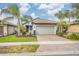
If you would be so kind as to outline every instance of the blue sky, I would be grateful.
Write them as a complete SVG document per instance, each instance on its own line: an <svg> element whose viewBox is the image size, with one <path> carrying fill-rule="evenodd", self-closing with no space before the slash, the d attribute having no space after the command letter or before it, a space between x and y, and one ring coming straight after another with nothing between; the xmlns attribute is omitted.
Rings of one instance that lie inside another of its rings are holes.
<svg viewBox="0 0 79 59"><path fill-rule="evenodd" d="M45 19L56 20L57 18L53 15L56 13L61 10L66 10L70 9L70 4L68 3L63 4L65 3L23 3L25 4L21 3L22 4L18 3L17 4L19 8L19 12L20 10L21 15L25 15L30 16L33 18L41 18ZM0 4L0 9L2 9L8 6L10 3L5 3L7 4L1 3ZM9 16L10 15L5 15L4 13L3 17Z"/></svg>

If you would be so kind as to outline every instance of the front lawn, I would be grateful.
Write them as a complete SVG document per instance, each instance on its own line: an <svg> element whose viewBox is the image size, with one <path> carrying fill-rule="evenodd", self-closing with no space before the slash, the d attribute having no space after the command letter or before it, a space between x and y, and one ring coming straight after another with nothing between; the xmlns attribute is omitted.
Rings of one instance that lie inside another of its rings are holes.
<svg viewBox="0 0 79 59"><path fill-rule="evenodd" d="M36 36L26 37L17 37L14 35L10 35L8 36L0 37L0 42L28 42L37 41L37 40Z"/></svg>
<svg viewBox="0 0 79 59"><path fill-rule="evenodd" d="M25 52L23 53L30 52L36 52L39 46L40 45L16 45L14 46L1 46L0 49L0 53L22 53Z"/></svg>

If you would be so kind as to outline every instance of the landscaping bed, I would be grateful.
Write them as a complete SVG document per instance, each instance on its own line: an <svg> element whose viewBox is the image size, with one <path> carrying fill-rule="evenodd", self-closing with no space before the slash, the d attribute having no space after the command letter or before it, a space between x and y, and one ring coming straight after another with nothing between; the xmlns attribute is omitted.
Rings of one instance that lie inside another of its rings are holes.
<svg viewBox="0 0 79 59"><path fill-rule="evenodd" d="M64 34L61 33L57 34L57 35L67 39L75 41L79 41L79 34L77 33L68 33Z"/></svg>
<svg viewBox="0 0 79 59"><path fill-rule="evenodd" d="M37 41L37 37L35 36L30 36L22 37L18 37L15 35L8 35L10 36L6 36L0 37L0 42L32 42Z"/></svg>
<svg viewBox="0 0 79 59"><path fill-rule="evenodd" d="M64 37L71 40L75 40L73 41L78 40L79 42L79 33L69 33Z"/></svg>
<svg viewBox="0 0 79 59"><path fill-rule="evenodd" d="M36 52L39 46L40 45L17 45L15 46L1 46L0 49L0 53L22 53L25 52L23 53L30 52Z"/></svg>

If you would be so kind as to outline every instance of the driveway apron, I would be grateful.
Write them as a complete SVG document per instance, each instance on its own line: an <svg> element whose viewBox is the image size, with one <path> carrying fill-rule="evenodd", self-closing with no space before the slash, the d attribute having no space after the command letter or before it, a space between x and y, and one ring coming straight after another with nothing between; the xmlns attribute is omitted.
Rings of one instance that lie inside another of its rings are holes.
<svg viewBox="0 0 79 59"><path fill-rule="evenodd" d="M59 36L55 35L37 35L38 42L39 41L69 41L69 40Z"/></svg>
<svg viewBox="0 0 79 59"><path fill-rule="evenodd" d="M73 41L66 39L62 37L60 37L56 35L37 35L38 42L48 42L49 41L53 43L54 42L61 42L62 43L65 42L65 44L59 44L61 43L56 44L40 44L39 48L37 50L36 55L69 55L67 54L73 55L78 54L79 56L79 43L73 43L76 41ZM66 43L68 42L73 42L71 43Z"/></svg>

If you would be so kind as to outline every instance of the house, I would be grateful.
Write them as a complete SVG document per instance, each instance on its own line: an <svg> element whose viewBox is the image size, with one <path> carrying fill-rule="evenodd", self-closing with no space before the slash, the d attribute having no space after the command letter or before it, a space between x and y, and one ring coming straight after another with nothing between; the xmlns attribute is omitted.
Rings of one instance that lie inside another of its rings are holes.
<svg viewBox="0 0 79 59"><path fill-rule="evenodd" d="M15 32L15 30L16 26L12 24L8 23L1 24L0 22L0 36L4 36L12 34L16 33Z"/></svg>
<svg viewBox="0 0 79 59"><path fill-rule="evenodd" d="M33 34L56 34L57 26L56 27L56 22L51 20L41 19L35 19L31 22L33 23L27 24L25 25L27 29L27 32L29 32Z"/></svg>
<svg viewBox="0 0 79 59"><path fill-rule="evenodd" d="M79 24L73 23L74 24L70 24L70 25L67 32L70 33L74 32L75 33L79 33Z"/></svg>

